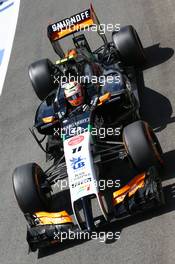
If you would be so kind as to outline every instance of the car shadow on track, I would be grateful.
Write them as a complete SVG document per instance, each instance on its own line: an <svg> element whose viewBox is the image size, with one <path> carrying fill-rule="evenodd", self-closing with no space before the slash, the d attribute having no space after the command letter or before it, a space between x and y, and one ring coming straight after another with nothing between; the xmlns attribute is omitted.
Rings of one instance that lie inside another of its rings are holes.
<svg viewBox="0 0 175 264"><path fill-rule="evenodd" d="M158 132L162 130L166 127L166 125L170 123L175 122L175 117L171 117L173 111L172 108L171 104L168 98L157 92L152 89L145 87L143 72L145 70L161 64L165 62L171 58L174 54L174 50L173 49L168 47L164 48L160 48L160 43L159 43L152 46L145 48L146 58L147 58L147 62L145 66L142 70L137 72L137 79L139 90L139 94L141 107L141 111L142 119L143 119L149 123L155 130L155 132Z"/></svg>
<svg viewBox="0 0 175 264"><path fill-rule="evenodd" d="M159 132L164 129L167 125L168 124L175 122L175 117L172 117L173 110L170 102L168 98L167 98L161 94L149 88L145 87L144 87L141 92L140 100L141 104L141 110L140 108L142 119L143 119L149 123L155 131L155 132Z"/></svg>
<svg viewBox="0 0 175 264"><path fill-rule="evenodd" d="M72 241L66 241L65 243L59 244L56 245L56 244L53 246L49 246L49 247L38 250L38 259L40 259L46 257L50 255L56 254L65 250L70 249L68 248L73 248L75 246L79 246L79 245L84 243L88 241L89 240L74 240Z"/></svg>
<svg viewBox="0 0 175 264"><path fill-rule="evenodd" d="M174 150L172 151L171 151L164 153L164 163L165 163L164 176L162 180L165 181L171 179L175 179L175 150Z"/></svg>
<svg viewBox="0 0 175 264"><path fill-rule="evenodd" d="M147 62L144 68L144 70L161 64L168 60L174 55L174 51L173 49L168 47L164 48L162 48L160 47L160 43L157 43L157 44L150 46L146 48L145 49L146 56L147 60Z"/></svg>

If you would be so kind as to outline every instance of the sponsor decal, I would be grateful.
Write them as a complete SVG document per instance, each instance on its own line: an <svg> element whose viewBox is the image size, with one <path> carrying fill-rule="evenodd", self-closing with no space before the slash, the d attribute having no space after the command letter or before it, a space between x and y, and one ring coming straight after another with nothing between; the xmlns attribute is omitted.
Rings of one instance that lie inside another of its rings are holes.
<svg viewBox="0 0 175 264"><path fill-rule="evenodd" d="M90 121L89 117L87 118L85 118L80 120L76 122L71 123L70 125L64 127L64 129L70 129L70 128L79 126L83 124L89 123L89 119Z"/></svg>
<svg viewBox="0 0 175 264"><path fill-rule="evenodd" d="M68 144L69 146L73 146L78 144L82 142L84 140L84 136L80 135L81 136L76 136L69 140Z"/></svg>
<svg viewBox="0 0 175 264"><path fill-rule="evenodd" d="M80 23L90 18L90 10L88 10L90 9L86 10L82 12L72 16L72 17L64 19L64 20L58 22L51 25L52 31L54 32L58 31L59 32L62 30L66 29L72 26L73 25L79 24Z"/></svg>
<svg viewBox="0 0 175 264"><path fill-rule="evenodd" d="M78 192L77 190L77 194L78 194L83 191L89 191L90 189L90 183L86 183L88 184L85 184L79 187Z"/></svg>
<svg viewBox="0 0 175 264"><path fill-rule="evenodd" d="M79 157L77 158L73 158L70 160L72 168L74 169L72 170L77 170L85 167L85 165L84 158Z"/></svg>
<svg viewBox="0 0 175 264"><path fill-rule="evenodd" d="M87 179L83 179L78 181L74 183L73 183L71 187L74 188L80 185L85 185L83 184L91 182L91 178L85 178Z"/></svg>
<svg viewBox="0 0 175 264"><path fill-rule="evenodd" d="M79 172L75 171L73 180L71 177L70 182L75 182L75 180L81 180L86 177L90 177L90 173L86 170L81 171L83 170L79 171L81 172L77 171Z"/></svg>
<svg viewBox="0 0 175 264"><path fill-rule="evenodd" d="M79 125L86 123L88 123L90 119L89 116L88 118L82 119L76 122L75 123L76 126Z"/></svg>

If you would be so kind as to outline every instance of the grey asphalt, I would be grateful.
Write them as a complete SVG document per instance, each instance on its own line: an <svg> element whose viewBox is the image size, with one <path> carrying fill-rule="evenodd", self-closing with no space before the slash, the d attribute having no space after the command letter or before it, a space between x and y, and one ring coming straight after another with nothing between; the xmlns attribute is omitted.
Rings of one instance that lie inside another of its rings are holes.
<svg viewBox="0 0 175 264"><path fill-rule="evenodd" d="M108 23L125 25L130 24L134 25L141 38L149 58L148 68L144 71L145 85L143 107L145 117L156 130L165 153L166 167L164 182L164 189L167 203L164 209L152 212L112 226L111 229L115 231L121 231L121 236L119 240L110 244L105 244L94 240L60 250L48 250L28 255L28 248L25 240L26 234L26 222L18 207L13 193L11 176L15 167L26 162L37 161L40 165L44 164L44 155L35 143L27 128L32 125L34 115L39 102L32 89L27 73L28 65L35 60L47 57L56 61L56 56L47 38L46 29L48 21L57 21L85 9L89 6L89 1L83 0L64 1L60 0L36 0L22 0L17 29L11 57L4 87L0 100L0 182L0 264L23 264L40 263L44 264L57 263L90 263L153 264L175 264L175 258L175 127L174 117L175 103L175 63L173 52L175 45L175 0L111 0L107 1L99 0L94 1L96 11L102 23ZM88 38L93 47L102 43L90 33ZM69 44L71 48L71 39Z"/></svg>

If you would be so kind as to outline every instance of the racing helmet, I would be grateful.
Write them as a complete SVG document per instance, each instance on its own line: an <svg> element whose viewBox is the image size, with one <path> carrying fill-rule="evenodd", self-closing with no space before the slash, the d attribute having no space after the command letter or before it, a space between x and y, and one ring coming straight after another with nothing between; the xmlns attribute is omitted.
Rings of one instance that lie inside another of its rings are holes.
<svg viewBox="0 0 175 264"><path fill-rule="evenodd" d="M74 56L72 57L77 57L78 54L76 49L70 49L72 50L68 50L68 51L65 55L65 57Z"/></svg>
<svg viewBox="0 0 175 264"><path fill-rule="evenodd" d="M83 87L84 86L76 82L73 81L65 84L64 85L64 93L67 100L72 106L76 107L77 106L81 106L79 105L83 104L84 98Z"/></svg>

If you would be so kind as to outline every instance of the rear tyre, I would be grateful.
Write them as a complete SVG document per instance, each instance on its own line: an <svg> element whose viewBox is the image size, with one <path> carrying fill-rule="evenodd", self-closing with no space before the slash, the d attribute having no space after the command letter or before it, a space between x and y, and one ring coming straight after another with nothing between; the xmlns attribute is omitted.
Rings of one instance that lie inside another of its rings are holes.
<svg viewBox="0 0 175 264"><path fill-rule="evenodd" d="M112 35L113 41L116 48L118 50L121 57L121 59L124 63L125 65L130 66L141 66L145 63L146 59L146 58L143 46L139 37L136 31L133 26L129 25L129 26L122 27L119 32L115 32L115 30Z"/></svg>
<svg viewBox="0 0 175 264"><path fill-rule="evenodd" d="M43 101L48 95L51 92L55 89L55 86L52 75L54 74L54 64L48 59L42 59L42 60L32 63L29 67L29 76L33 87L36 94L41 101Z"/></svg>
<svg viewBox="0 0 175 264"><path fill-rule="evenodd" d="M13 182L13 187L18 204L21 210L24 214L28 213L32 213L45 210L47 209L48 201L48 199L46 193L42 190L41 186L45 181L45 175L41 168L35 163L29 163L16 168L13 174L12 180Z"/></svg>
<svg viewBox="0 0 175 264"><path fill-rule="evenodd" d="M151 127L145 122L139 120L139 121L134 122L125 127L123 131L123 139L125 146L126 150L135 166L139 171L143 171L147 169L151 166L159 166L163 164L162 154L163 155L162 149L158 140Z"/></svg>

